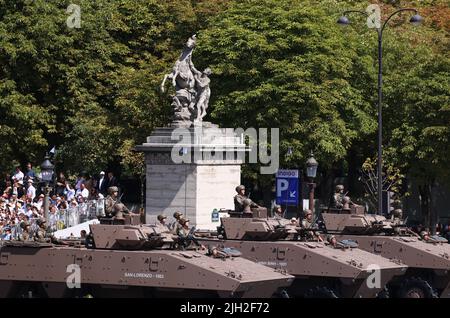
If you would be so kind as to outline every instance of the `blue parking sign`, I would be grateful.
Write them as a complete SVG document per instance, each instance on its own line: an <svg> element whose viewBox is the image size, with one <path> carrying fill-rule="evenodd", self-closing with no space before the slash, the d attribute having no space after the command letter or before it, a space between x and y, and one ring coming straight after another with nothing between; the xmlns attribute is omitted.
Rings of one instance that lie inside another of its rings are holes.
<svg viewBox="0 0 450 318"><path fill-rule="evenodd" d="M298 170L278 170L276 177L276 203L280 205L286 204L291 205L298 205L299 199L299 185Z"/></svg>

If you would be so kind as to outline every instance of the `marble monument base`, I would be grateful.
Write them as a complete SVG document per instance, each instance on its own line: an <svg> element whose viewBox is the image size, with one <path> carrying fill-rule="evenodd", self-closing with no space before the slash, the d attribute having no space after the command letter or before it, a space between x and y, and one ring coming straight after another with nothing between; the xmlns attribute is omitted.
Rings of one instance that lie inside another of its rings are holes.
<svg viewBox="0 0 450 318"><path fill-rule="evenodd" d="M173 213L179 211L190 220L190 225L200 229L215 230L221 222L211 214L216 209L234 209L233 198L235 194L235 187L241 183L241 167L246 149L242 136L236 135L233 129L219 127L203 121L202 125L189 128L178 128L174 127L158 128L147 138L147 142L135 148L145 153L146 167L146 223L154 223L158 214L166 214L170 223L173 219Z"/></svg>

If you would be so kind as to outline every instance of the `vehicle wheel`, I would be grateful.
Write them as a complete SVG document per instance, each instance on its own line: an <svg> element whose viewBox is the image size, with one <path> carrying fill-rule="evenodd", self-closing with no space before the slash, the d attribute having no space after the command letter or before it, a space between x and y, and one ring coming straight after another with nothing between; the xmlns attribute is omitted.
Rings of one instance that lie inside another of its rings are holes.
<svg viewBox="0 0 450 318"><path fill-rule="evenodd" d="M386 287L385 287L378 293L376 298L387 299L385 298L390 298L390 293L388 288Z"/></svg>
<svg viewBox="0 0 450 318"><path fill-rule="evenodd" d="M405 280L401 285L398 291L398 297L401 298L438 298L436 293L427 281L419 277L413 277Z"/></svg>
<svg viewBox="0 0 450 318"><path fill-rule="evenodd" d="M337 296L333 290L327 287L317 287L312 289L311 289L305 293L304 297L307 298L338 298Z"/></svg>

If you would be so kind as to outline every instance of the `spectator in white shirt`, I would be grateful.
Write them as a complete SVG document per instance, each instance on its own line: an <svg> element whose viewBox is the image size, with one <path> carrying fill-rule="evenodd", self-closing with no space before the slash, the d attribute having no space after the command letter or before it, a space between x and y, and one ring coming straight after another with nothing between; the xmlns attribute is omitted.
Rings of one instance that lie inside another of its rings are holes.
<svg viewBox="0 0 450 318"><path fill-rule="evenodd" d="M84 200L85 201L89 196L89 190L85 187L84 183L82 183L80 184L80 188L76 193L76 197L79 197L81 194L81 196Z"/></svg>
<svg viewBox="0 0 450 318"><path fill-rule="evenodd" d="M23 173L20 169L20 166L17 166L16 168L16 172L13 177L17 182L22 183L23 183L24 174Z"/></svg>
<svg viewBox="0 0 450 318"><path fill-rule="evenodd" d="M28 198L32 199L33 201L36 195L36 189L33 185L33 180L31 178L28 180L27 197Z"/></svg>
<svg viewBox="0 0 450 318"><path fill-rule="evenodd" d="M66 182L66 188L65 190L66 200L70 202L75 196L75 190L73 188L70 184L71 183Z"/></svg>

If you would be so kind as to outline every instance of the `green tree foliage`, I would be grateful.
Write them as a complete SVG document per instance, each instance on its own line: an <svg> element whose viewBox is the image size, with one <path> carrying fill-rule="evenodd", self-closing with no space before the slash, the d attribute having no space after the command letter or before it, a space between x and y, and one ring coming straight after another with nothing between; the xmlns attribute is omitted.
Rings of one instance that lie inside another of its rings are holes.
<svg viewBox="0 0 450 318"><path fill-rule="evenodd" d="M373 68L371 59L367 57L369 48L357 44L355 32L343 32L335 25L340 6L333 0L320 5L316 1L264 0L260 1L237 1L212 21L210 28L201 32L197 54L201 56L205 65L210 64L214 73L212 86L214 90L212 100L213 110L212 119L233 127L280 127L282 155L290 145L294 151L292 156L286 158L292 162L303 163L310 149L314 149L319 161L325 169L330 168L333 163L344 158L353 141L375 131L376 125L373 119L374 110L366 95L371 85L369 71ZM327 4L335 7L332 14ZM357 45L349 45L350 40Z"/></svg>
<svg viewBox="0 0 450 318"><path fill-rule="evenodd" d="M44 151L55 144L58 150L57 159L59 169L94 172L109 163L122 161L119 150L125 142L131 139L140 144L154 126L165 124L168 120L167 96L161 96L157 89L162 76L171 66L188 35L194 33L200 24L193 10L194 6L200 6L203 19L217 11L213 7L207 8L202 1L183 1L80 0L75 3L81 7L81 28L68 28L66 21L70 14L65 12L71 1L45 0L20 0L16 1L0 1L0 97L0 114L1 134L9 139L1 145L2 159L1 166L5 167L13 158L40 162ZM222 6L218 3L216 9Z"/></svg>
<svg viewBox="0 0 450 318"><path fill-rule="evenodd" d="M168 124L172 91L163 95L158 91L163 75L169 71L189 36L197 32L199 40L193 58L197 68L211 66L213 72L211 85L212 95L207 119L229 127L278 127L281 133L281 166L302 167L309 152L313 149L323 172L327 173L340 166L350 174L368 158L376 156L376 85L377 67L376 32L366 27L363 16L352 16L352 26L343 30L336 25L336 20L344 9L364 9L369 2L327 0L323 1L305 0L76 0L0 0L0 133L4 142L0 143L0 170L8 171L13 160L41 162L45 150L57 145L57 169L94 172L109 165L120 165L126 173L140 175L143 157L131 152L133 145L142 143L154 127ZM446 1L381 1L383 17L398 7L418 7L426 21L418 30L407 23L408 14L396 17L385 31L383 47L384 57L384 145L387 164L401 169L401 173L434 180L449 181L449 72L448 39L450 10ZM68 28L66 8L73 1L81 7L81 28ZM289 146L294 150L292 156L284 156ZM246 174L256 176L255 172L248 169Z"/></svg>

